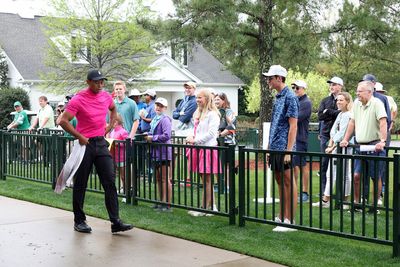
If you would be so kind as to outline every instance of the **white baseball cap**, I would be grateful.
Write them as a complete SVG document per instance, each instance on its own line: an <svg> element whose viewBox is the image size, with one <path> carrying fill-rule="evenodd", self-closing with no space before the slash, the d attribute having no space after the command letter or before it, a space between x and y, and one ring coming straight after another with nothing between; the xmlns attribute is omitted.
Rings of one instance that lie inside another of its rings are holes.
<svg viewBox="0 0 400 267"><path fill-rule="evenodd" d="M196 83L191 81L187 81L189 82L185 82L184 85L185 86L186 86L196 89Z"/></svg>
<svg viewBox="0 0 400 267"><path fill-rule="evenodd" d="M301 87L305 89L307 88L307 85L305 81L301 80L296 80L296 81L291 84L293 85L297 85L295 86Z"/></svg>
<svg viewBox="0 0 400 267"><path fill-rule="evenodd" d="M279 76L286 77L287 75L287 70L280 65L272 65L268 71L267 73L263 73L261 74L268 77L273 76Z"/></svg>
<svg viewBox="0 0 400 267"><path fill-rule="evenodd" d="M164 98L160 97L156 99L155 103L158 103L164 106L165 107L169 106L168 105L168 101Z"/></svg>
<svg viewBox="0 0 400 267"><path fill-rule="evenodd" d="M326 82L330 84L331 83L335 83L340 85L343 86L344 84L342 79L336 76L334 77L333 77L329 80Z"/></svg>
<svg viewBox="0 0 400 267"><path fill-rule="evenodd" d="M130 95L133 96L139 96L143 94L141 93L139 93L141 92L137 89L134 89L130 91Z"/></svg>
<svg viewBox="0 0 400 267"><path fill-rule="evenodd" d="M60 106L65 106L65 103L61 101L62 102L58 102L57 107Z"/></svg>
<svg viewBox="0 0 400 267"><path fill-rule="evenodd" d="M383 85L379 82L376 82L375 87L375 91L378 92L385 92L387 91L383 89Z"/></svg>
<svg viewBox="0 0 400 267"><path fill-rule="evenodd" d="M148 89L142 94L144 95L148 95L154 97L156 96L156 91L152 89Z"/></svg>

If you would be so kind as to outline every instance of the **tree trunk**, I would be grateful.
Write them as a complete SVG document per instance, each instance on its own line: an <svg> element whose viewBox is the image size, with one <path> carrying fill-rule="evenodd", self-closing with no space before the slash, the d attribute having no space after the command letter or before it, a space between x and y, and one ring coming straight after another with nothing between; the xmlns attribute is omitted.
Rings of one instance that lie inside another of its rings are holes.
<svg viewBox="0 0 400 267"><path fill-rule="evenodd" d="M260 147L262 146L263 126L263 122L270 122L271 118L273 99L271 91L268 87L267 81L263 77L262 72L266 72L272 64L273 48L273 28L272 10L274 5L272 0L260 0L260 6L262 9L262 15L259 19L259 68L260 72L259 75L261 92L261 96L259 118L259 143Z"/></svg>

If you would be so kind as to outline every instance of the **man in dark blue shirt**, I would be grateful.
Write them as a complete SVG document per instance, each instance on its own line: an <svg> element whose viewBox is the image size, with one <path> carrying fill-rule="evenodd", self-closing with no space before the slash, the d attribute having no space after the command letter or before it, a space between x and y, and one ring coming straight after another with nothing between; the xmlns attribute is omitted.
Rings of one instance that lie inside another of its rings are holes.
<svg viewBox="0 0 400 267"><path fill-rule="evenodd" d="M312 109L312 104L305 91L307 87L306 81L298 80L292 83L292 88L298 98L299 102L299 111L297 124L296 147L296 151L303 152L308 152L308 144L309 126ZM298 201L299 203L301 198L303 203L309 200L308 189L308 177L309 173L306 162L306 157L298 155L293 156L294 174L297 182L300 171L300 167L302 168L301 172L302 186L302 191Z"/></svg>

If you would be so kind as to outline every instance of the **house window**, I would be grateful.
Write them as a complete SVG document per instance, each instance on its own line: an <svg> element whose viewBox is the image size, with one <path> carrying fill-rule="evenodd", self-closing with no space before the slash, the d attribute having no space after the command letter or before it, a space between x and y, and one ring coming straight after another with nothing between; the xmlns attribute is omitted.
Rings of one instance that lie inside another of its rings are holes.
<svg viewBox="0 0 400 267"><path fill-rule="evenodd" d="M180 44L172 43L171 46L171 58L175 60L177 62L183 65L183 66L187 66L188 62L188 57L187 59L188 53L188 51L187 44Z"/></svg>
<svg viewBox="0 0 400 267"><path fill-rule="evenodd" d="M91 53L90 44L86 37L84 33L80 32L79 33L75 32L74 31L71 35L71 51L70 49L71 62L76 63L84 64L88 64L91 60Z"/></svg>

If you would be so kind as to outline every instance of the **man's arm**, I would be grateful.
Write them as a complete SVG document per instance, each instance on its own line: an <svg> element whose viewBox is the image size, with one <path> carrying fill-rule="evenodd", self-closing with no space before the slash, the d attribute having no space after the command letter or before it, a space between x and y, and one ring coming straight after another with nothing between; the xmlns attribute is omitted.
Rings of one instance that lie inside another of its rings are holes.
<svg viewBox="0 0 400 267"><path fill-rule="evenodd" d="M36 116L31 125L29 128L29 130L31 130L35 129L35 128L38 123L38 119L39 121L38 116Z"/></svg>
<svg viewBox="0 0 400 267"><path fill-rule="evenodd" d="M74 115L73 115L67 111L65 111L60 115L59 124L65 131L69 133L73 136L78 139L80 144L83 145L87 145L89 139L84 136L77 131L70 122L74 117Z"/></svg>
<svg viewBox="0 0 400 267"><path fill-rule="evenodd" d="M289 117L288 121L289 123L288 141L287 146L287 151L292 151L294 145L296 140L297 128L297 123L298 119L297 118Z"/></svg>
<svg viewBox="0 0 400 267"><path fill-rule="evenodd" d="M346 132L343 139L340 143L340 146L343 147L347 147L349 143L349 140L353 133L355 128L355 124L354 119L351 119L348 124Z"/></svg>
<svg viewBox="0 0 400 267"><path fill-rule="evenodd" d="M385 117L383 117L379 119L380 137L380 142L375 145L375 149L378 151L379 151L383 150L386 144L387 136L387 118Z"/></svg>
<svg viewBox="0 0 400 267"><path fill-rule="evenodd" d="M134 138L139 124L139 120L134 120L132 127L132 128L129 134L129 138L132 139Z"/></svg>
<svg viewBox="0 0 400 267"><path fill-rule="evenodd" d="M172 115L173 119L178 120L180 116L180 112L184 101L183 99L179 104L177 108L173 111Z"/></svg>
<svg viewBox="0 0 400 267"><path fill-rule="evenodd" d="M300 105L298 117L298 121L302 121L310 117L311 115L311 102L307 102L309 101L305 102L303 103L305 104Z"/></svg>
<svg viewBox="0 0 400 267"><path fill-rule="evenodd" d="M289 123L289 127L287 147L286 151L292 151L293 147L295 143L297 131L297 123L298 119L297 118L289 117L288 121ZM289 161L290 163L290 156L289 154L285 154L284 158L284 162L286 165Z"/></svg>
<svg viewBox="0 0 400 267"><path fill-rule="evenodd" d="M117 109L113 101L111 105L109 108L109 123L107 127L106 128L106 134L111 131L111 130L113 127L114 126L117 115Z"/></svg>
<svg viewBox="0 0 400 267"><path fill-rule="evenodd" d="M195 100L195 99L188 104L184 111L184 114L179 117L179 119L182 123L186 123L188 122L192 119L193 115L197 108L197 104Z"/></svg>
<svg viewBox="0 0 400 267"><path fill-rule="evenodd" d="M43 125L39 125L39 128L44 128L44 127L49 120L49 118L47 117L43 119L42 124Z"/></svg>

